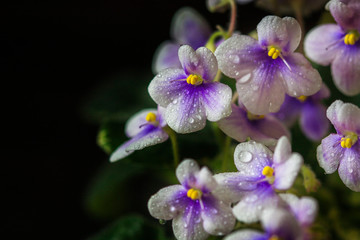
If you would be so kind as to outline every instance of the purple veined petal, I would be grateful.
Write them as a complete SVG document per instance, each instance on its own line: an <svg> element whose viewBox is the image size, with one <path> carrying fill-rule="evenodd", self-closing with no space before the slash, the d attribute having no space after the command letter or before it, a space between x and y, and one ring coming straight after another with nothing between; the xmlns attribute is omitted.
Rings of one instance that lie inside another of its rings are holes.
<svg viewBox="0 0 360 240"><path fill-rule="evenodd" d="M180 62L187 75L193 74L197 74L201 76L206 81L212 81L215 77L217 73L218 67L217 61L213 53L208 49L204 47L200 47L195 51L191 46L187 45L182 45L179 49L178 53Z"/></svg>
<svg viewBox="0 0 360 240"><path fill-rule="evenodd" d="M269 147L274 147L277 141L277 139L284 135L288 136L290 135L288 131L284 125L278 120L272 116L268 115L263 119L255 120L250 120L248 119L246 110L233 104L232 107L232 112L230 116L226 118L221 119L218 123L220 129L227 135L236 140L240 142L244 142L249 137L253 140L263 144Z"/></svg>
<svg viewBox="0 0 360 240"><path fill-rule="evenodd" d="M282 65L282 69L280 70L284 83L286 86L286 93L293 97L298 97L303 95L305 96L309 96L314 94L320 90L322 85L322 80L320 75L317 70L313 68L309 61L300 53L293 53L286 56L286 60L291 69L291 70L284 64Z"/></svg>
<svg viewBox="0 0 360 240"><path fill-rule="evenodd" d="M170 220L179 215L183 212L187 205L188 197L185 195L187 194L186 190L183 186L179 185L173 185L161 189L149 199L148 204L148 210L152 216L158 219Z"/></svg>
<svg viewBox="0 0 360 240"><path fill-rule="evenodd" d="M178 133L189 133L193 132L198 131L204 128L206 124L206 113L205 108L202 102L202 96L204 88L202 85L196 86L190 85L185 82L188 86L182 89L182 92L178 99L173 100L167 107L165 117L168 126Z"/></svg>
<svg viewBox="0 0 360 240"><path fill-rule="evenodd" d="M360 145L358 141L356 144L352 146L353 147L349 149L345 149L343 158L340 161L339 170L338 168L339 175L341 179L347 187L353 191L358 192L360 192Z"/></svg>
<svg viewBox="0 0 360 240"><path fill-rule="evenodd" d="M253 230L239 230L228 235L223 239L226 240L268 240L268 238L266 235L266 234Z"/></svg>
<svg viewBox="0 0 360 240"><path fill-rule="evenodd" d="M206 116L209 121L218 121L223 118L229 116L231 113L231 107L232 91L230 87L224 84L217 82L209 83L204 84L202 92L202 103L204 107L206 112Z"/></svg>
<svg viewBox="0 0 360 240"><path fill-rule="evenodd" d="M331 122L334 126L337 131L345 135L348 131L355 132L353 133L360 134L360 109L356 106L350 103L344 103L340 100L336 100L328 107L327 112L327 117Z"/></svg>
<svg viewBox="0 0 360 240"><path fill-rule="evenodd" d="M211 34L211 29L209 25L206 21L198 12L193 9L188 7L184 7L177 11L174 16L171 27L171 34L172 38L176 40L180 44L187 44L196 49L200 47L205 45L207 41Z"/></svg>
<svg viewBox="0 0 360 240"><path fill-rule="evenodd" d="M266 147L262 144L252 141L241 143L235 148L234 156L234 160L236 167L239 171L242 176L247 177L252 177L260 179L263 178L262 171L265 166L272 166L272 152Z"/></svg>
<svg viewBox="0 0 360 240"><path fill-rule="evenodd" d="M131 150L126 150L129 145L134 141L137 139L131 139L129 140L118 147L111 155L109 160L110 162L114 162L124 158L128 156L129 155L134 152L134 150L130 151Z"/></svg>
<svg viewBox="0 0 360 240"><path fill-rule="evenodd" d="M147 114L151 112L157 114L157 109L144 109L142 110L131 117L126 123L125 128L125 132L127 136L127 137L131 138L135 136L143 130L142 126L147 123L146 118Z"/></svg>
<svg viewBox="0 0 360 240"><path fill-rule="evenodd" d="M218 185L218 184L210 171L207 167L203 167L199 172L195 173L196 182L194 186L191 186L201 190L204 193L208 193L213 191Z"/></svg>
<svg viewBox="0 0 360 240"><path fill-rule="evenodd" d="M163 129L155 127L156 126L150 126L149 130L143 130L146 132L143 136L141 132L136 136L134 137L132 142L127 146L126 151L140 150L146 147L152 146L163 142L167 140L168 139L168 135Z"/></svg>
<svg viewBox="0 0 360 240"><path fill-rule="evenodd" d="M292 153L291 144L288 138L286 137L281 137L278 141L276 146L275 148L274 155L273 159L274 163L279 164L286 162L290 157Z"/></svg>
<svg viewBox="0 0 360 240"><path fill-rule="evenodd" d="M201 208L199 203L192 200L188 198L190 202L183 212L183 214L180 214L174 217L172 225L174 234L177 240L190 240L192 239L197 240L205 240L209 234L204 230L202 221L201 216Z"/></svg>
<svg viewBox="0 0 360 240"><path fill-rule="evenodd" d="M324 170L326 174L330 174L334 172L335 172L339 165L339 163L342 158L344 154L344 149L340 146L341 137L343 137L337 134L330 134L330 135L322 140L321 145L318 146L317 151L317 159L319 163L320 167L322 167Z"/></svg>
<svg viewBox="0 0 360 240"><path fill-rule="evenodd" d="M334 59L338 53L341 45L342 39L344 37L344 33L340 26L333 24L324 24L326 25L321 25L314 28L305 36L304 45L305 55L315 62L321 65L325 66L330 64Z"/></svg>
<svg viewBox="0 0 360 240"><path fill-rule="evenodd" d="M257 185L257 177L249 177L241 175L239 172L230 172L228 173L221 173L214 175L214 177L218 183L219 187L215 189L212 193L214 196L218 196L219 200L221 198L223 201L233 203L237 202L248 192L256 189Z"/></svg>
<svg viewBox="0 0 360 240"><path fill-rule="evenodd" d="M299 100L293 97L286 95L283 103L279 111L273 114L271 114L277 118L289 128L293 126L297 120L301 112L302 104Z"/></svg>
<svg viewBox="0 0 360 240"><path fill-rule="evenodd" d="M249 192L242 198L240 202L233 207L233 213L238 220L247 223L252 223L258 221L263 210L269 207L281 206L285 203L281 200L268 183L264 182L258 186L256 190Z"/></svg>
<svg viewBox="0 0 360 240"><path fill-rule="evenodd" d="M333 0L328 3L326 7L329 9L336 22L345 29L360 29L360 3L356 0L345 1L341 0Z"/></svg>
<svg viewBox="0 0 360 240"><path fill-rule="evenodd" d="M331 65L331 69L334 82L337 88L344 94L349 96L353 96L359 94L360 92L360 41L356 41L355 45L345 45L342 41L342 46L339 47L339 51Z"/></svg>
<svg viewBox="0 0 360 240"><path fill-rule="evenodd" d="M159 105L163 107L167 107L170 103L178 98L182 94L183 90L187 85L186 80L187 77L182 69L169 68L162 71L154 77L154 78L150 83L148 87L148 91L152 99ZM183 79L185 81L178 81Z"/></svg>
<svg viewBox="0 0 360 240"><path fill-rule="evenodd" d="M285 54L295 51L299 44L301 39L301 29L299 24L294 18L290 17L286 17L282 18L275 16L266 16L260 22L257 27L258 36L260 45L265 47L273 45L281 48Z"/></svg>
<svg viewBox="0 0 360 240"><path fill-rule="evenodd" d="M323 82L321 89L315 94L310 97L313 101L319 101L323 99L329 98L331 93L330 92L330 91L326 84Z"/></svg>
<svg viewBox="0 0 360 240"><path fill-rule="evenodd" d="M157 112L157 116L156 120L159 122L159 126L163 128L163 126L164 128L167 124L164 118L166 112L166 108L162 107L158 105Z"/></svg>
<svg viewBox="0 0 360 240"><path fill-rule="evenodd" d="M190 188L189 184L190 184L196 181L195 175L196 177L196 175L200 170L199 166L196 161L195 161L191 159L185 159L179 164L176 170L176 175L178 179L181 184Z"/></svg>
<svg viewBox="0 0 360 240"><path fill-rule="evenodd" d="M300 125L303 132L308 138L314 141L318 141L320 140L325 136L329 129L330 124L327 118L326 117L326 107L320 103L318 103L311 101L307 101L303 106L300 121Z"/></svg>
<svg viewBox="0 0 360 240"><path fill-rule="evenodd" d="M298 223L293 215L285 209L273 207L268 209L264 210L261 216L261 222L263 227L270 236L275 235L282 239L287 239L302 240L302 234L301 229Z"/></svg>
<svg viewBox="0 0 360 240"><path fill-rule="evenodd" d="M229 203L225 203L216 199L211 198L207 198L203 197L203 204L204 208L202 212L203 226L206 232L210 233L212 235L224 235L228 233L233 230L236 221Z"/></svg>
<svg viewBox="0 0 360 240"><path fill-rule="evenodd" d="M157 49L154 55L152 63L152 69L155 74L159 73L162 70L168 68L181 68L181 64L178 57L178 50L180 46L179 44L174 43L170 41L166 41L161 44Z"/></svg>
<svg viewBox="0 0 360 240"><path fill-rule="evenodd" d="M281 190L286 190L290 188L293 184L298 174L303 163L303 159L301 155L297 153L293 153L285 162L279 164L275 164L274 171L275 169L275 180L273 185L276 189Z"/></svg>
<svg viewBox="0 0 360 240"><path fill-rule="evenodd" d="M302 226L307 227L311 225L314 221L316 217L318 209L318 205L316 200L314 198L310 197L306 197L298 198L296 195L288 193L286 194L279 194L280 197L290 206L291 210L296 217L296 218L301 225Z"/></svg>
<svg viewBox="0 0 360 240"><path fill-rule="evenodd" d="M238 80L250 73L256 68L257 64L253 62L254 58L254 54L258 54L259 51L264 51L258 44L256 40L246 35L242 35L234 34L234 35L219 45L215 51L215 55L218 61L219 69L227 76Z"/></svg>

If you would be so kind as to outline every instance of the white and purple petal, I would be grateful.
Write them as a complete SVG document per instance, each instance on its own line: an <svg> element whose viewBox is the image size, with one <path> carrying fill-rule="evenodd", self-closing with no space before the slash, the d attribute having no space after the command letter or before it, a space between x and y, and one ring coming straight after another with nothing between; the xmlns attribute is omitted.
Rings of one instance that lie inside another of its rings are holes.
<svg viewBox="0 0 360 240"><path fill-rule="evenodd" d="M326 107L320 103L314 102L310 100L311 101L306 101L303 105L302 109L302 113L300 119L300 125L303 132L308 138L314 141L318 141L323 138L328 131L329 129L330 124L327 118L326 117Z"/></svg>
<svg viewBox="0 0 360 240"><path fill-rule="evenodd" d="M357 134L360 134L360 109L356 106L350 103L345 103L340 100L336 100L328 107L327 112L327 117L331 122L334 126L337 131L338 132L344 135L348 133L349 132L353 132Z"/></svg>
<svg viewBox="0 0 360 240"><path fill-rule="evenodd" d="M326 174L330 174L336 171L342 158L344 154L344 148L342 148L340 144L342 136L337 134L330 134L330 135L322 140L321 145L318 146L317 151L317 159L319 163L320 167L322 167L324 170Z"/></svg>
<svg viewBox="0 0 360 240"><path fill-rule="evenodd" d="M146 118L147 114L151 112L156 114L157 113L157 109L144 109L139 112L135 114L126 122L125 129L125 133L127 137L131 138L135 136L142 131L144 126L149 123L146 120Z"/></svg>
<svg viewBox="0 0 360 240"><path fill-rule="evenodd" d="M326 6L327 9L329 9L332 15L338 24L343 28L347 30L354 29L360 30L360 2L357 0L331 0Z"/></svg>
<svg viewBox="0 0 360 240"><path fill-rule="evenodd" d="M359 192L360 192L360 147L359 140L357 143L353 145L350 149L346 149L344 150L344 154L341 160L340 161L339 170L338 168L339 175L341 179L347 187L354 191Z"/></svg>
<svg viewBox="0 0 360 240"><path fill-rule="evenodd" d="M285 162L279 164L275 164L274 168L275 172L275 179L273 184L274 188L278 189L279 190L286 190L290 188L293 184L298 174L303 163L303 159L301 155L297 153L293 153Z"/></svg>
<svg viewBox="0 0 360 240"><path fill-rule="evenodd" d="M184 186L188 188L191 188L191 185L196 182L196 176L197 174L200 170L199 166L196 161L195 161L191 159L185 159L179 164L176 170L176 176L180 183Z"/></svg>
<svg viewBox="0 0 360 240"><path fill-rule="evenodd" d="M180 68L181 64L178 57L178 50L180 46L179 44L170 41L166 41L161 44L156 50L153 58L152 65L152 69L155 74L159 73L162 70L168 68Z"/></svg>
<svg viewBox="0 0 360 240"><path fill-rule="evenodd" d="M274 155L273 159L274 163L279 164L286 162L290 157L292 152L291 145L291 144L288 138L286 137L281 137L278 141L276 146L275 148Z"/></svg>
<svg viewBox="0 0 360 240"><path fill-rule="evenodd" d="M225 240L268 240L268 236L265 234L254 230L250 230L244 229L246 230L240 230L232 233L228 235L223 239Z"/></svg>
<svg viewBox="0 0 360 240"><path fill-rule="evenodd" d="M292 127L295 123L299 116L301 112L302 104L299 100L293 97L286 95L283 103L279 111L273 114L271 114L275 116L288 127Z"/></svg>
<svg viewBox="0 0 360 240"><path fill-rule="evenodd" d="M200 171L195 174L196 181L195 184L190 187L196 187L194 188L199 189L205 194L211 192L217 188L218 184L210 171L207 167L203 167Z"/></svg>

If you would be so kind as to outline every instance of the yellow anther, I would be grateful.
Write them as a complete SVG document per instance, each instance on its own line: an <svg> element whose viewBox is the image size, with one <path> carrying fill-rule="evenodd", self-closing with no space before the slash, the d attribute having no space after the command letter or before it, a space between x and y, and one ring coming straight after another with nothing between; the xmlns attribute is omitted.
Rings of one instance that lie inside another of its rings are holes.
<svg viewBox="0 0 360 240"><path fill-rule="evenodd" d="M247 114L247 118L250 120L259 120L265 118L265 115L258 115L252 114L252 113L248 111Z"/></svg>
<svg viewBox="0 0 360 240"><path fill-rule="evenodd" d="M275 60L276 59L280 56L280 50L274 47L270 47L268 52L268 56Z"/></svg>
<svg viewBox="0 0 360 240"><path fill-rule="evenodd" d="M301 102L304 102L307 98L307 96L302 95L296 98Z"/></svg>
<svg viewBox="0 0 360 240"><path fill-rule="evenodd" d="M187 80L186 80L188 84L196 85L200 85L203 81L203 79L199 76L194 74L190 74L187 78Z"/></svg>
<svg viewBox="0 0 360 240"><path fill-rule="evenodd" d="M280 238L278 236L274 235L272 236L267 240L280 240Z"/></svg>
<svg viewBox="0 0 360 240"><path fill-rule="evenodd" d="M202 194L202 192L201 191L197 189L192 188L188 190L187 193L187 197L191 198L192 200L196 200L201 198Z"/></svg>
<svg viewBox="0 0 360 240"><path fill-rule="evenodd" d="M358 41L360 36L358 32L356 31L351 31L345 35L344 39L344 43L347 45L353 45Z"/></svg>
<svg viewBox="0 0 360 240"><path fill-rule="evenodd" d="M262 175L263 175L267 177L272 177L274 172L274 169L273 168L269 166L265 166L262 171Z"/></svg>
<svg viewBox="0 0 360 240"><path fill-rule="evenodd" d="M156 114L152 113L154 112L149 112L146 116L146 121L149 122L153 122L151 123L156 122Z"/></svg>
<svg viewBox="0 0 360 240"><path fill-rule="evenodd" d="M351 139L349 138L341 138L341 144L342 148L351 148L353 144Z"/></svg>

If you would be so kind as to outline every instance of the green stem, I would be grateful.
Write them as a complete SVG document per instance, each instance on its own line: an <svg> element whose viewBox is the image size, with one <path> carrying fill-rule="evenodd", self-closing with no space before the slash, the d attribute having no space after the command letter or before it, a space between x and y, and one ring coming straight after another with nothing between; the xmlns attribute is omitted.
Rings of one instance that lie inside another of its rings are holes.
<svg viewBox="0 0 360 240"><path fill-rule="evenodd" d="M235 29L236 20L237 12L236 4L234 0L229 0L229 1L231 8L231 15L229 27L228 32L228 37L231 37Z"/></svg>
<svg viewBox="0 0 360 240"><path fill-rule="evenodd" d="M171 141L172 146L173 156L174 163L175 169L178 166L180 157L179 154L178 144L177 139L176 133L170 128L169 127L165 127L164 129L169 136Z"/></svg>

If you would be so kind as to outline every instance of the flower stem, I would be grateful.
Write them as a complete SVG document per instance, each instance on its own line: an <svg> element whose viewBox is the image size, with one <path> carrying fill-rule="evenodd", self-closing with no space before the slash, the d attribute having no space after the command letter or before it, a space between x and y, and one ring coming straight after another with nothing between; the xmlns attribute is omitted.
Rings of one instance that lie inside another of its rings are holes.
<svg viewBox="0 0 360 240"><path fill-rule="evenodd" d="M164 129L169 136L171 141L173 154L174 167L176 168L178 166L180 157L179 154L178 144L177 139L176 133L170 128L167 125Z"/></svg>
<svg viewBox="0 0 360 240"><path fill-rule="evenodd" d="M230 5L231 9L231 14L229 27L228 32L228 37L231 37L235 29L236 20L237 12L236 4L234 0L229 0Z"/></svg>

